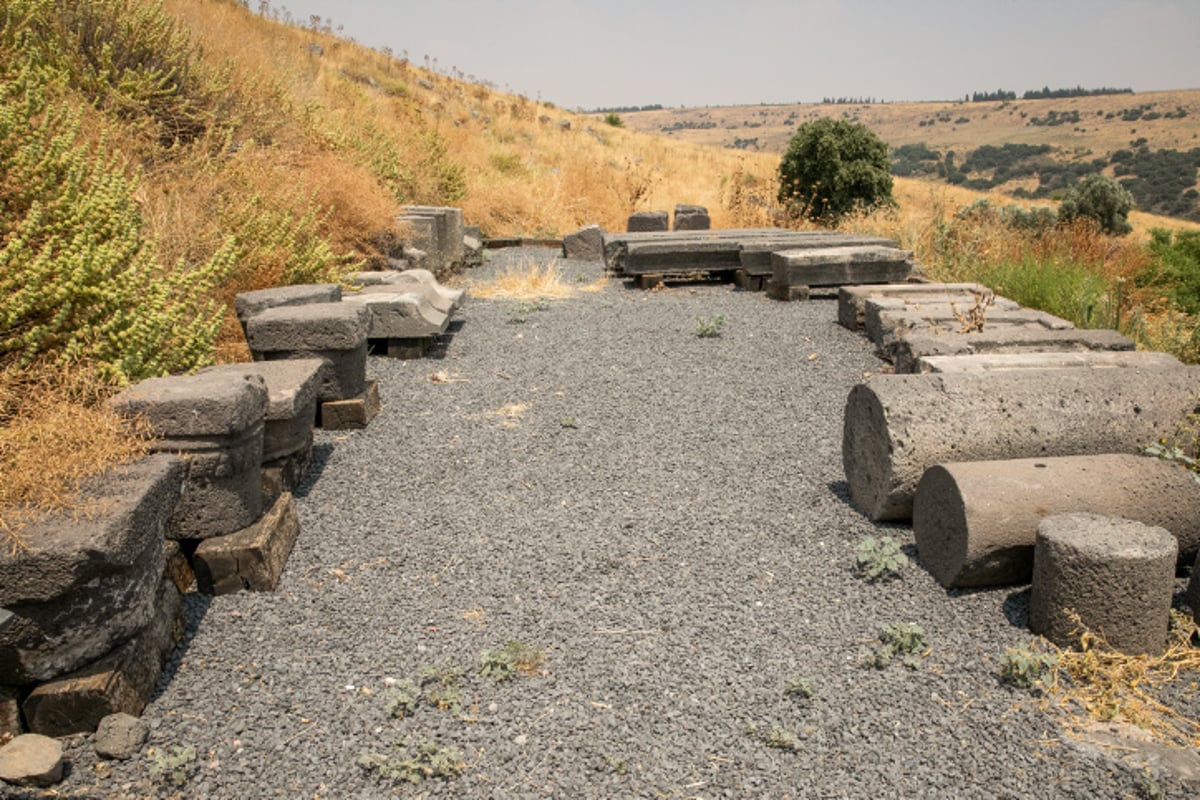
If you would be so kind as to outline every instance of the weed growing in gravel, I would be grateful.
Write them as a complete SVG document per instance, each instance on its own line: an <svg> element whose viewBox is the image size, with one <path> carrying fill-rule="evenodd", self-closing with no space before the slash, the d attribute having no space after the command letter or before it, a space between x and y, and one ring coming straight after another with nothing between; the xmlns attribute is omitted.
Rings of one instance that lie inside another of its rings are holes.
<svg viewBox="0 0 1200 800"><path fill-rule="evenodd" d="M571 429L578 429L578 424L577 420L573 417L568 416L563 418L560 422L561 427Z"/></svg>
<svg viewBox="0 0 1200 800"><path fill-rule="evenodd" d="M899 545L893 538L885 536L878 539L870 536L855 548L855 574L869 582L873 582L898 578L903 568L907 566L909 559L901 550Z"/></svg>
<svg viewBox="0 0 1200 800"><path fill-rule="evenodd" d="M479 671L481 675L499 682L509 680L519 674L528 676L535 675L545 659L545 652L519 641L513 640L507 642L500 651L486 651L482 654Z"/></svg>
<svg viewBox="0 0 1200 800"><path fill-rule="evenodd" d="M509 308L509 322L515 324L523 324L528 321L528 318L531 313L545 311L550 308L549 301L545 298L540 297L527 302L518 303Z"/></svg>
<svg viewBox="0 0 1200 800"><path fill-rule="evenodd" d="M725 319L722 314L710 318L700 317L696 318L695 335L700 338L713 338L720 337L725 323Z"/></svg>
<svg viewBox="0 0 1200 800"><path fill-rule="evenodd" d="M356 761L365 771L374 773L394 783L406 782L415 784L426 778L453 778L460 774L466 766L459 751L455 748L424 737L408 737L393 743L393 754L362 753Z"/></svg>
<svg viewBox="0 0 1200 800"><path fill-rule="evenodd" d="M920 655L929 648L925 632L921 626L913 623L894 623L886 626L880 631L879 638L882 646L864 660L864 665L877 669L885 669L898 658L903 665L914 670L920 668Z"/></svg>
<svg viewBox="0 0 1200 800"><path fill-rule="evenodd" d="M817 691L815 686L808 678L801 676L795 676L787 680L784 687L784 696L794 699L807 701L817 697Z"/></svg>
<svg viewBox="0 0 1200 800"><path fill-rule="evenodd" d="M401 679L394 684L393 688L386 692L384 697L388 704L387 710L389 715L396 719L401 719L414 713L420 700L421 694L420 688L412 681L407 679Z"/></svg>
<svg viewBox="0 0 1200 800"><path fill-rule="evenodd" d="M454 665L443 665L423 668L419 673L418 682L425 692L425 697L429 704L438 709L456 715L461 712L462 702L459 690L459 682L463 673L462 669Z"/></svg>
<svg viewBox="0 0 1200 800"><path fill-rule="evenodd" d="M1038 650L1031 647L1011 648L1005 651L1001 658L999 674L1002 682L1020 689L1034 689L1042 686L1042 677L1051 675L1058 662L1058 657L1055 653Z"/></svg>
<svg viewBox="0 0 1200 800"><path fill-rule="evenodd" d="M153 747L148 753L149 760L148 771L150 778L160 784L170 784L176 787L183 787L188 781L197 756L196 750L190 746L185 747L173 746L168 753Z"/></svg>
<svg viewBox="0 0 1200 800"><path fill-rule="evenodd" d="M764 730L760 729L755 725L751 724L746 729L747 734L759 740L769 747L798 753L802 745L800 738L795 733L780 725L773 725L768 729Z"/></svg>
<svg viewBox="0 0 1200 800"><path fill-rule="evenodd" d="M608 753L602 754L602 759L606 767L615 773L622 776L628 774L628 765L626 760L612 755Z"/></svg>

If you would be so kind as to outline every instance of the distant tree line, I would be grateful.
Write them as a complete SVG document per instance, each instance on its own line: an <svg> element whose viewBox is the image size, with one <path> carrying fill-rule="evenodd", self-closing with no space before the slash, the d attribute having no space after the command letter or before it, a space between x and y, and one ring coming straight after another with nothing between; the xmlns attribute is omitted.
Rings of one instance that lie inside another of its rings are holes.
<svg viewBox="0 0 1200 800"><path fill-rule="evenodd" d="M836 98L830 97L822 97L822 104L843 105L851 104L858 105L866 105L886 103L886 101L881 100L871 97L840 97Z"/></svg>
<svg viewBox="0 0 1200 800"><path fill-rule="evenodd" d="M1086 89L1081 86L1071 88L1051 89L1047 86L1039 90L1026 90L1021 97L1026 100L1067 98L1123 94L1133 94L1133 88L1121 88L1103 87L1095 89Z"/></svg>
<svg viewBox="0 0 1200 800"><path fill-rule="evenodd" d="M999 89L993 92L973 92L970 97L971 102L984 102L1007 101L1017 100L1017 96L1016 92L1008 90Z"/></svg>
<svg viewBox="0 0 1200 800"><path fill-rule="evenodd" d="M654 111L663 110L664 106L660 104L650 104L652 105L611 107L597 108L582 113L598 114L617 113L627 113L643 111Z"/></svg>

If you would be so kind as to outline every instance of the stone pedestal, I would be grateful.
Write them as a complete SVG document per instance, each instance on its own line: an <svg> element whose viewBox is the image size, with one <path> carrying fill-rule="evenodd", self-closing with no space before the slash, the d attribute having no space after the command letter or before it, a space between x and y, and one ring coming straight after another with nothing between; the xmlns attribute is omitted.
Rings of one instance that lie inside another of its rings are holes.
<svg viewBox="0 0 1200 800"><path fill-rule="evenodd" d="M365 388L365 374L370 311L361 305L341 302L272 308L252 317L248 325L248 343L255 360L270 361L303 358L320 358L326 363L317 390L317 402L342 399L360 395Z"/></svg>
<svg viewBox="0 0 1200 800"><path fill-rule="evenodd" d="M230 535L205 540L197 548L194 555L196 573L200 591L217 595L245 590L258 591L273 591L299 534L300 525L292 495L284 492L258 522L244 530Z"/></svg>

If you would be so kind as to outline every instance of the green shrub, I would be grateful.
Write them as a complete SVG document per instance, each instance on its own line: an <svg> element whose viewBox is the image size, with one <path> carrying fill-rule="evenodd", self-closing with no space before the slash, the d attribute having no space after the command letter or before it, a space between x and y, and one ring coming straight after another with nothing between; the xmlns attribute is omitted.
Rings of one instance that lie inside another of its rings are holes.
<svg viewBox="0 0 1200 800"><path fill-rule="evenodd" d="M928 648L925 631L920 625L912 623L893 623L880 630L879 639L882 645L864 660L863 665L877 669L884 669L899 658L902 664L910 669L920 669L920 654Z"/></svg>
<svg viewBox="0 0 1200 800"><path fill-rule="evenodd" d="M802 124L791 140L779 167L780 183L778 200L798 216L835 225L846 213L894 204L887 145L863 124L824 118Z"/></svg>
<svg viewBox="0 0 1200 800"><path fill-rule="evenodd" d="M878 539L870 537L859 544L855 550L855 571L858 576L870 582L897 578L908 563L908 557L901 551L900 546L893 538L884 536Z"/></svg>
<svg viewBox="0 0 1200 800"><path fill-rule="evenodd" d="M611 126L620 128L624 126L624 122L618 114L614 112L611 112L605 115L604 120L605 123Z"/></svg>
<svg viewBox="0 0 1200 800"><path fill-rule="evenodd" d="M1150 250L1155 258L1150 269L1135 281L1141 286L1154 286L1162 288L1180 309L1190 314L1200 314L1200 231L1172 231L1154 228L1151 232Z"/></svg>
<svg viewBox="0 0 1200 800"><path fill-rule="evenodd" d="M1054 653L1040 651L1029 648L1010 648L1001 656L1000 677L1003 682L1021 689L1031 689L1040 685L1043 677L1051 673L1059 661Z"/></svg>
<svg viewBox="0 0 1200 800"><path fill-rule="evenodd" d="M1125 235L1133 230L1128 221L1128 214L1135 208L1135 201L1129 191L1111 177L1099 174L1088 175L1078 186L1069 190L1060 205L1059 218L1066 223L1080 218L1094 220L1103 231L1115 235Z"/></svg>
<svg viewBox="0 0 1200 800"><path fill-rule="evenodd" d="M204 265L180 264L168 269L156 263L154 244L142 238L142 221L135 198L136 180L126 176L120 156L108 152L104 142L90 146L81 134L81 119L67 103L49 97L54 73L34 63L38 54L30 49L8 63L11 71L0 71L0 294L6 298L0 313L0 364L25 364L45 355L65 363L77 359L94 362L111 377L126 381L192 369L210 362L224 307L208 298L233 268L234 244L231 240Z"/></svg>

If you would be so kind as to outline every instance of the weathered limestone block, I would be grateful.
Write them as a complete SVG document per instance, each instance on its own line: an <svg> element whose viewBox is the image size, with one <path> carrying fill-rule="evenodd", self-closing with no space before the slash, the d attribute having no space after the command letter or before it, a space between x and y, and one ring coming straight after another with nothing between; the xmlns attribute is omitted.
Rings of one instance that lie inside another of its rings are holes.
<svg viewBox="0 0 1200 800"><path fill-rule="evenodd" d="M110 400L111 407L124 416L142 416L149 421L155 433L163 437L154 444L155 451L180 453L185 463L185 489L166 528L168 538L197 539L232 532L252 523L262 512L260 471L268 393L263 377L239 371L219 372L148 379L128 388ZM292 313L312 305L271 309L251 318L251 328L260 317L278 312Z"/></svg>
<svg viewBox="0 0 1200 800"><path fill-rule="evenodd" d="M0 602L13 613L11 622L0 632L0 685L14 686L54 678L94 660L135 635L152 616L155 593L165 567L164 530L181 491L184 466L178 458L157 454L115 469L83 486L80 518L59 513L31 523L26 530L27 548L15 552L0 547Z"/></svg>
<svg viewBox="0 0 1200 800"><path fill-rule="evenodd" d="M347 293L343 298L343 303L360 304L369 311L368 330L368 339L409 338L435 337L445 332L449 322L449 315L434 308L422 294L406 291L406 287L395 284L388 284L369 288L357 293Z"/></svg>
<svg viewBox="0 0 1200 800"><path fill-rule="evenodd" d="M711 226L711 221L708 210L705 206L680 204L675 206L674 213L673 230L680 231L709 230Z"/></svg>
<svg viewBox="0 0 1200 800"><path fill-rule="evenodd" d="M272 307L338 302L341 298L341 287L337 284L307 284L279 287L240 293L235 297L235 311L245 335L249 318Z"/></svg>
<svg viewBox="0 0 1200 800"><path fill-rule="evenodd" d="M194 562L200 591L215 595L225 594L244 590L259 591L273 591L299 534L300 525L292 495L284 492L261 519L253 525L239 532L206 540L199 545L194 554Z"/></svg>
<svg viewBox="0 0 1200 800"><path fill-rule="evenodd" d="M326 430L355 430L364 428L382 411L377 382L372 380L362 394L355 398L326 402L321 405L321 427Z"/></svg>
<svg viewBox="0 0 1200 800"><path fill-rule="evenodd" d="M1186 367L1175 370L1129 368L1124 370L1087 370L1069 369L926 375L877 375L850 390L845 410L843 434L843 465L852 500L872 520L901 520L911 518L913 493L925 469L933 465L973 461L1112 453L1137 453L1147 443L1173 435L1179 423L1197 408L1196 389L1200 368Z"/></svg>
<svg viewBox="0 0 1200 800"><path fill-rule="evenodd" d="M667 211L648 211L646 212L635 212L628 217L627 224L627 232L638 232L667 231L669 219Z"/></svg>
<svg viewBox="0 0 1200 800"><path fill-rule="evenodd" d="M563 258L592 261L600 261L603 257L603 242L604 230L598 225L589 225L572 234L564 235L563 244Z"/></svg>
<svg viewBox="0 0 1200 800"><path fill-rule="evenodd" d="M164 579L159 584L154 604L154 613L147 625L132 639L98 660L73 672L37 686L28 695L23 706L26 721L32 731L55 737L94 731L102 718L110 714L122 712L136 716L141 713L149 699L168 655L182 636L181 598L173 583Z"/></svg>
<svg viewBox="0 0 1200 800"><path fill-rule="evenodd" d="M896 241L880 237L823 231L801 231L765 229L761 232L749 234L740 239L740 265L748 274L773 277L774 271L772 253L800 250L864 246L878 246L894 248L898 246Z"/></svg>
<svg viewBox="0 0 1200 800"><path fill-rule="evenodd" d="M1164 528L1178 540L1182 564L1191 562L1200 548L1200 488L1186 469L1166 461L1130 454L1105 454L940 464L927 469L917 486L913 504L913 528L922 565L946 588L1027 583L1033 570L1033 550L1038 524L1049 515L1085 510L1109 516L1117 516Z"/></svg>
<svg viewBox="0 0 1200 800"><path fill-rule="evenodd" d="M1079 644L1079 624L1103 637L1112 649L1125 653L1157 655L1165 650L1172 601L1177 550L1177 540L1164 529L1121 518L1089 513L1073 513L1046 517L1037 530L1029 621L1030 629L1063 648Z"/></svg>
<svg viewBox="0 0 1200 800"><path fill-rule="evenodd" d="M892 283L905 280L912 272L912 252L893 248L871 245L858 247L836 247L793 250L772 253L772 280L774 284L784 286L804 285L812 287L872 283Z"/></svg>
<svg viewBox="0 0 1200 800"><path fill-rule="evenodd" d="M317 391L318 402L356 396L364 390L366 378L367 339L370 311L360 304L338 302L269 309L252 318L248 326L247 338L255 360L280 360L302 358L320 358L326 362Z"/></svg>
<svg viewBox="0 0 1200 800"><path fill-rule="evenodd" d="M867 299L887 297L917 302L951 296L968 298L976 294L986 295L989 291L984 285L976 283L891 283L885 284L843 286L838 289L838 323L851 331L859 331L863 329L865 320L865 304Z"/></svg>
<svg viewBox="0 0 1200 800"><path fill-rule="evenodd" d="M889 337L878 349L879 356L892 362L896 373L911 373L918 370L918 361L924 356L1046 352L1128 351L1137 349L1134 342L1116 331L1107 329L1050 330L1039 326L1031 328L987 329L983 332L957 335L942 335L915 330Z"/></svg>
<svg viewBox="0 0 1200 800"><path fill-rule="evenodd" d="M1083 352L1044 352L938 356L925 356L917 359L916 368L917 373L982 372L1021 369L1043 369L1066 368L1099 369L1133 367L1173 369L1182 366L1182 362L1170 354L1151 351L1087 351Z"/></svg>
<svg viewBox="0 0 1200 800"><path fill-rule="evenodd" d="M61 782L64 775L63 744L53 738L38 734L23 734L0 748L0 782L17 786L45 788Z"/></svg>

